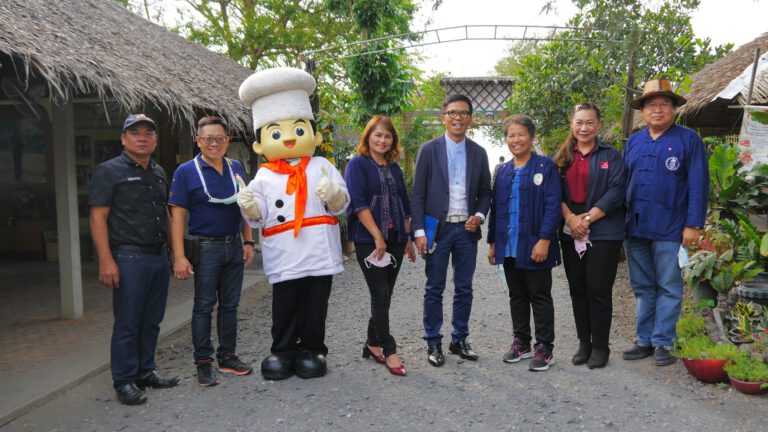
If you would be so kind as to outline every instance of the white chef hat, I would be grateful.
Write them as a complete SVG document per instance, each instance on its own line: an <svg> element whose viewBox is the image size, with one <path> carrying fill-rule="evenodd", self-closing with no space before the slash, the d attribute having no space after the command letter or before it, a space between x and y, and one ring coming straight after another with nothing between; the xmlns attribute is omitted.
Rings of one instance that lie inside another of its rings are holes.
<svg viewBox="0 0 768 432"><path fill-rule="evenodd" d="M259 71L253 74L242 83L239 90L239 94L241 101L252 109L254 128L256 130L271 122L292 119L305 119L314 120L309 98L316 87L316 83L313 77L306 72L299 69L287 67L281 67Z"/></svg>

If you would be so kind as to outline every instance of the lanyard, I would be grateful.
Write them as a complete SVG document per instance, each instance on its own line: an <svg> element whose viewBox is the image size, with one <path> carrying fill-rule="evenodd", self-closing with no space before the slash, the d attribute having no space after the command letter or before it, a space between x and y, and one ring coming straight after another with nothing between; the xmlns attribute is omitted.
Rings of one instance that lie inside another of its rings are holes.
<svg viewBox="0 0 768 432"><path fill-rule="evenodd" d="M194 161L197 173L204 189L205 194L211 199L213 198L208 191L206 182L205 182L200 165L198 159L201 156L199 155L194 158ZM234 194L237 194L238 188L233 172L232 165L231 161L225 157L225 160L229 166L229 171L233 186Z"/></svg>

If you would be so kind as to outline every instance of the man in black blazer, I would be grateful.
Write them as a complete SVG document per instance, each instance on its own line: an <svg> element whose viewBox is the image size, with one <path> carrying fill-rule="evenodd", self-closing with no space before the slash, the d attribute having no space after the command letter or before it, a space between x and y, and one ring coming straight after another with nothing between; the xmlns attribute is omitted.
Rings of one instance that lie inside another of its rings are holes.
<svg viewBox="0 0 768 432"><path fill-rule="evenodd" d="M466 339L469 334L469 319L472 303L472 281L476 263L477 243L481 236L480 226L484 221L490 205L490 173L487 155L482 147L465 136L471 122L473 102L465 95L451 95L442 103L441 120L445 127L445 134L421 146L416 163L411 204L415 246L426 260L426 272L427 280L424 299L424 338L428 343L428 362L437 368L445 363L442 351L440 330L443 322L442 300L445 287L448 263L451 255L454 273L454 292L450 352L468 360L477 360L478 356L472 350ZM431 216L439 221L433 250L428 250L425 232L425 216Z"/></svg>

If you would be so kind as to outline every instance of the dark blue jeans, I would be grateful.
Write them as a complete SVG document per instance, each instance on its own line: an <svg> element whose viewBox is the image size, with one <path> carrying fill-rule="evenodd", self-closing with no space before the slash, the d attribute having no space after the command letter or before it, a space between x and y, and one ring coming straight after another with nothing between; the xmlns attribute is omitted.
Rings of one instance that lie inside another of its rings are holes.
<svg viewBox="0 0 768 432"><path fill-rule="evenodd" d="M476 264L477 248L477 242L471 239L469 234L464 227L464 222L459 223L446 223L443 227L435 250L426 257L426 271L427 281L424 298L423 322L425 331L423 338L430 344L440 343L442 336L440 332L443 321L443 294L446 284L448 262L452 255L454 291L452 321L453 330L451 334L454 343L464 340L469 334L469 320L473 299L472 282Z"/></svg>
<svg viewBox="0 0 768 432"><path fill-rule="evenodd" d="M195 288L194 303L191 324L195 361L210 359L215 354L211 340L211 321L213 308L218 302L217 317L217 331L219 346L215 355L219 359L235 353L237 334L237 311L241 296L244 266L243 257L243 247L240 242L220 243L211 243L201 242L200 247L200 261L194 268L194 282Z"/></svg>
<svg viewBox="0 0 768 432"><path fill-rule="evenodd" d="M169 263L165 254L153 254L115 251L113 255L119 270L119 287L113 290L113 312L115 320L111 342L111 369L114 387L118 388L133 381L138 377L143 376L156 369L155 352L161 322L165 313L170 273Z"/></svg>
<svg viewBox="0 0 768 432"><path fill-rule="evenodd" d="M672 347L677 338L676 325L681 309L684 284L677 256L681 242L656 241L647 239L629 239L624 242L630 279L630 284L636 298L636 320L637 342L642 345Z"/></svg>

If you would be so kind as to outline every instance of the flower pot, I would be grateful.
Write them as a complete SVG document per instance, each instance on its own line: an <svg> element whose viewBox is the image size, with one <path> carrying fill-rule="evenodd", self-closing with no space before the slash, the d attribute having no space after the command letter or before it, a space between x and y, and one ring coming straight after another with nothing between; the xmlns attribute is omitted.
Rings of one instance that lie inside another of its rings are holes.
<svg viewBox="0 0 768 432"><path fill-rule="evenodd" d="M737 287L737 293L740 299L745 302L752 302L764 306L768 306L768 283L752 281L753 282L746 282Z"/></svg>
<svg viewBox="0 0 768 432"><path fill-rule="evenodd" d="M701 381L707 383L715 383L726 382L728 381L728 377L723 368L728 360L696 359L682 359L683 364L692 376Z"/></svg>
<svg viewBox="0 0 768 432"><path fill-rule="evenodd" d="M740 345L750 343L754 342L753 341L751 334L745 334L734 328L731 328L728 333L728 339L736 345Z"/></svg>
<svg viewBox="0 0 768 432"><path fill-rule="evenodd" d="M733 388L742 393L747 394L753 395L762 393L761 385L765 382L754 382L742 381L735 378L729 375L728 378Z"/></svg>

